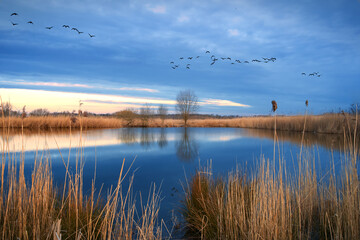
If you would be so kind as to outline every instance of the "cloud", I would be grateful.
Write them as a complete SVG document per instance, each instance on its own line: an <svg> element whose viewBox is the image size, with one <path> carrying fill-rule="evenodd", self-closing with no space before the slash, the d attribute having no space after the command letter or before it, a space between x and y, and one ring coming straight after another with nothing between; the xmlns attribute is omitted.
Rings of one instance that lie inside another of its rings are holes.
<svg viewBox="0 0 360 240"><path fill-rule="evenodd" d="M20 80L14 80L10 81L6 80L0 80L0 83L3 83L11 85L35 86L45 87L49 87L70 88L79 88L96 89L124 91L137 91L142 92L157 93L160 91L158 90L149 88L133 87L129 87L113 88L101 86L97 86L85 84L59 83L61 82L39 82Z"/></svg>
<svg viewBox="0 0 360 240"><path fill-rule="evenodd" d="M67 83L49 82L29 82L22 80L18 80L20 81L0 81L0 82L10 84L20 85L35 86L39 86L58 87L70 87L87 88L94 88L94 87L89 85L83 84L75 84Z"/></svg>
<svg viewBox="0 0 360 240"><path fill-rule="evenodd" d="M236 29L228 29L228 32L230 36L239 36L240 34L238 30Z"/></svg>
<svg viewBox="0 0 360 240"><path fill-rule="evenodd" d="M183 15L181 17L180 15L177 19L177 21L181 23L186 22L187 22L191 19L187 16Z"/></svg>
<svg viewBox="0 0 360 240"><path fill-rule="evenodd" d="M222 106L226 106L243 107L252 107L249 105L244 104L233 102L233 101L217 99L207 99L201 102L200 101L200 105L209 105Z"/></svg>
<svg viewBox="0 0 360 240"><path fill-rule="evenodd" d="M165 14L166 12L166 7L162 5L157 5L159 6L151 7L148 6L147 9L152 12L156 14Z"/></svg>
<svg viewBox="0 0 360 240"><path fill-rule="evenodd" d="M108 88L110 89L124 91L137 91L146 92L155 93L159 92L159 90L146 88L139 88L127 87L124 87L120 88Z"/></svg>

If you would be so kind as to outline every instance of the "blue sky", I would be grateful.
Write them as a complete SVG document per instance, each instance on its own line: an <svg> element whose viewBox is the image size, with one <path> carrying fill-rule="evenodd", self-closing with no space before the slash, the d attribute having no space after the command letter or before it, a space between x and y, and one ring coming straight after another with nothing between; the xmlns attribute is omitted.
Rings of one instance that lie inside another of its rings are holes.
<svg viewBox="0 0 360 240"><path fill-rule="evenodd" d="M76 109L79 99L84 102L83 109L96 112L112 112L126 108L137 108L148 102L154 106L164 102L173 112L177 93L181 90L191 89L199 96L201 113L250 115L255 114L270 114L271 100L275 99L278 103L280 114L302 114L305 109L304 101L308 99L310 113L318 113L347 108L353 103L360 102L360 1L341 0L319 1L258 0L252 1L233 1L207 0L187 1L183 0L163 1L71 0L55 1L35 0L5 0L0 2L0 95L5 102L9 100L19 109L26 104L28 111L41 106L53 111ZM275 57L277 61L265 63L251 62L263 58ZM219 59L214 65L210 65L212 55ZM180 66L174 71L171 61ZM320 77L307 75L317 71ZM221 57L231 57L232 60L221 60ZM78 34L73 27L85 33ZM16 11L19 16L9 16ZM62 28L65 23L70 29ZM233 62L236 58L243 63ZM91 39L88 33L96 36ZM19 24L13 27L11 22ZM33 25L26 22L33 21ZM44 28L52 26L50 30Z"/></svg>

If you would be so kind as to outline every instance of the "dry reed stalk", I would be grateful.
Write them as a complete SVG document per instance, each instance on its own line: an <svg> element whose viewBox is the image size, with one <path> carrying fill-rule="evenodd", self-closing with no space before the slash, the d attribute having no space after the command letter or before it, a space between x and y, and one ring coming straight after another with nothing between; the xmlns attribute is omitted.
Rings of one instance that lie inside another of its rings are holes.
<svg viewBox="0 0 360 240"><path fill-rule="evenodd" d="M244 128L267 129L273 129L274 125L273 118L268 116L261 117L246 117L230 119L192 119L188 121L188 127L225 127ZM24 129L32 129L36 130L41 129L69 129L69 125L70 117L53 117L49 116L45 117L34 117L30 116L22 120L20 117L9 117L0 122L0 127L4 126L10 130L18 128L20 130L23 123ZM344 125L344 116L337 114L326 114L322 115L310 115L306 117L307 121L305 132L330 133L342 133ZM82 129L103 128L116 128L127 127L125 122L121 119L100 117L82 117ZM277 130L282 131L292 131L303 132L304 116L281 116L277 115ZM182 122L178 119L166 119L163 126L162 120L154 117L147 127L182 127ZM344 115L350 125L354 125L355 119L354 117L347 114ZM141 127L141 120L135 119L130 127ZM80 129L80 123L76 117L76 121L70 126L74 129ZM359 131L359 126L356 127Z"/></svg>
<svg viewBox="0 0 360 240"><path fill-rule="evenodd" d="M204 170L199 171L191 181L185 195L184 216L189 233L202 239L360 239L360 184L356 162L359 146L352 136L356 134L357 124L350 128L353 132L344 137L347 142L344 150L345 156L342 163L343 168L339 179L335 179L335 162L329 172L329 180L323 180L326 176L318 176L315 166L315 159L310 152L305 152L299 160L299 172L292 176L287 175L285 161L279 162L278 171L270 167L269 163L263 157L259 168L250 179L245 174L237 170L229 174L226 179L214 179L211 174L203 174Z"/></svg>
<svg viewBox="0 0 360 240"><path fill-rule="evenodd" d="M121 169L118 182L114 190L110 190L105 204L101 204L101 189L96 198L95 191L95 179L93 182L90 196L84 196L83 191L83 152L81 136L77 150L75 173L71 173L69 169L70 154L66 163L63 159L66 170L63 190L60 196L55 189L51 172L51 164L46 155L36 155L34 161L34 168L30 179L25 179L24 150L19 155L12 153L8 144L9 128L3 128L2 159L1 165L0 226L0 234L2 239L79 239L163 239L162 233L157 221L160 198L159 192L151 191L150 200L140 207L147 210L140 215L137 221L136 213L135 200L130 196L132 191L132 180L127 191L124 194L121 190L123 180L128 174L130 169L125 172ZM80 116L79 122L81 133L83 121ZM2 116L3 127L6 121ZM133 228L134 224L141 227ZM11 126L10 119L6 119ZM4 173L7 166L7 174ZM69 155L71 150L70 144Z"/></svg>

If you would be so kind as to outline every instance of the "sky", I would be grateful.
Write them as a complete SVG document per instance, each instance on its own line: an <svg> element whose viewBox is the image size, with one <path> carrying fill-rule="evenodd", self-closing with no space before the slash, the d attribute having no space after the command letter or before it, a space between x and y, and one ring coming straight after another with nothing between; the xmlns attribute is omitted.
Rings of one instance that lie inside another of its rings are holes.
<svg viewBox="0 0 360 240"><path fill-rule="evenodd" d="M303 114L305 110L305 99L309 101L308 112L318 114L349 108L351 104L360 102L360 0L297 0L276 0L272 1L260 0L245 1L241 0L174 0L170 1L134 0L1 0L0 5L0 96L4 102L10 101L16 110L20 110L25 105L28 112L37 108L46 108L52 111L71 111L78 108L81 100L83 110L98 113L111 113L128 108L137 109L147 104L155 108L160 104L167 106L170 112L175 112L176 96L180 91L191 89L199 99L199 113L229 115L255 115L271 114L271 100L277 100L279 114ZM276 58L271 61L263 59ZM256 59L262 62L251 61Z"/></svg>

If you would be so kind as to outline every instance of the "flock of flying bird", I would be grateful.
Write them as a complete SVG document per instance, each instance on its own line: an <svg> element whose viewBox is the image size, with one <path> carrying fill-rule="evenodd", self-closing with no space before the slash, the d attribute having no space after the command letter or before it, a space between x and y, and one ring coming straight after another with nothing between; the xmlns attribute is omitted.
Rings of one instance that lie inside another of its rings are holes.
<svg viewBox="0 0 360 240"><path fill-rule="evenodd" d="M231 57L220 57L220 59L224 61L224 60L231 61L230 64L234 65L236 63L240 64L241 63L249 64L251 62L246 60L245 61L241 61L237 59L233 61ZM270 58L263 58L263 60L254 59L250 61L253 62L262 62L266 63L271 62L275 62L276 60L276 58L272 57ZM214 65L219 59L214 55L211 55L210 58L211 62L210 65ZM172 70L173 69L177 69L180 65L174 63L176 62L172 61L170 62ZM188 63L185 65L186 69L190 69L191 64L189 63ZM187 57L188 60L191 60L195 57ZM185 59L184 57L180 57L179 60L183 60ZM210 51L206 51L205 54L210 54ZM200 57L200 56L196 56L195 59L201 58Z"/></svg>
<svg viewBox="0 0 360 240"><path fill-rule="evenodd" d="M241 61L237 59L233 61L231 57L220 57L221 60L229 60L232 65L236 64L236 63L240 64L241 63L249 64L250 62L255 63L253 62L259 63L261 62L266 63L271 62L275 62L277 59L274 57L267 58L263 57L262 60L256 59L254 59L250 61L247 60ZM210 65L214 65L219 59L214 55L211 55L210 57L211 61ZM319 77L322 76L318 73L320 72L315 72L307 74L303 72L302 75L309 76L315 76ZM175 70L176 69L180 67L180 65L174 63L176 62L172 61L170 63L171 68ZM188 63L185 65L186 69L190 69L191 64L189 63ZM179 60L181 60L185 61L187 59L183 57L180 57ZM191 60L195 57L187 57L188 60ZM210 51L206 50L205 54L210 54ZM200 56L196 56L195 59L201 58L200 57Z"/></svg>
<svg viewBox="0 0 360 240"><path fill-rule="evenodd" d="M316 77L315 76L319 77L322 75L318 73L320 72L315 72L307 74L303 72L302 75L305 76L312 76Z"/></svg>
<svg viewBox="0 0 360 240"><path fill-rule="evenodd" d="M71 28L71 30L73 30L77 32L79 34L81 34L85 33L80 31L76 28L75 27ZM16 16L20 15L19 14L15 12L14 12L10 14L11 17ZM45 29L50 30L55 27L53 26L48 26L46 27L45 28ZM12 21L10 21L13 26L19 25L19 23L16 23ZM91 38L95 37L95 35L88 33L89 37ZM69 28L70 29L70 26L68 25L64 25L61 27L65 28ZM26 23L34 25L34 22L33 21L29 21Z"/></svg>

